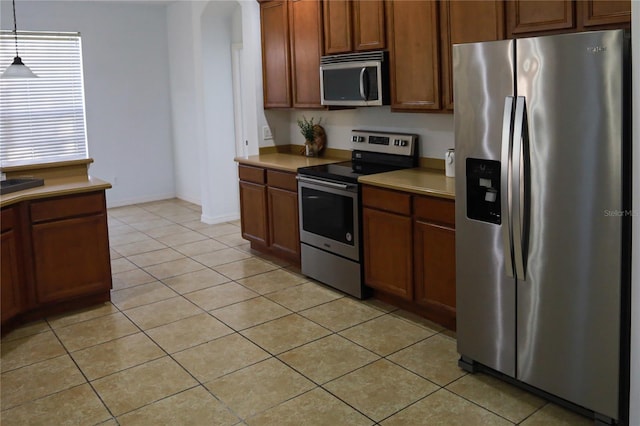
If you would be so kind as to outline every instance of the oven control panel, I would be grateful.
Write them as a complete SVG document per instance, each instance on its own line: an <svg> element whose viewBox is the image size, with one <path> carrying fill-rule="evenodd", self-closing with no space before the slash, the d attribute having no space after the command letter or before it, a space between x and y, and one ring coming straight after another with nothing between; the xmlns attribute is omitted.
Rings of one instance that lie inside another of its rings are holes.
<svg viewBox="0 0 640 426"><path fill-rule="evenodd" d="M357 150L399 155L413 156L416 149L417 149L418 135L397 133L359 130L353 130L351 133L351 139L350 141L352 149Z"/></svg>

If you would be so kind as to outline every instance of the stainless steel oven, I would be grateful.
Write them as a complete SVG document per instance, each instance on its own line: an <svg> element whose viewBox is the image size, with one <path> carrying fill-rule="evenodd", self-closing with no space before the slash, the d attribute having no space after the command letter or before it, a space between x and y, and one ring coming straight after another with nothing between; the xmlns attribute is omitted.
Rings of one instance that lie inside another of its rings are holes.
<svg viewBox="0 0 640 426"><path fill-rule="evenodd" d="M344 183L304 176L298 176L301 253L302 272L306 275L333 286L358 298L363 298L362 275L360 264L360 247L359 192L357 183Z"/></svg>
<svg viewBox="0 0 640 426"><path fill-rule="evenodd" d="M417 136L413 135L358 131L353 130L351 138L352 146L358 147L352 151L352 161L298 169L298 187L301 249L301 269L303 274L359 298L366 297L363 283L360 194L358 176L417 166Z"/></svg>

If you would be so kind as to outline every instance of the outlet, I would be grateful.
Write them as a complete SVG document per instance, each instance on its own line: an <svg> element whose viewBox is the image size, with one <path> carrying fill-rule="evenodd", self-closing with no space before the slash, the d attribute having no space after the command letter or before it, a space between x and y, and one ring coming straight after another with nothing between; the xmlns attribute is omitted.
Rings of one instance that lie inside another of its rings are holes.
<svg viewBox="0 0 640 426"><path fill-rule="evenodd" d="M263 139L266 140L272 140L273 138L273 133L270 127L268 126L263 126Z"/></svg>

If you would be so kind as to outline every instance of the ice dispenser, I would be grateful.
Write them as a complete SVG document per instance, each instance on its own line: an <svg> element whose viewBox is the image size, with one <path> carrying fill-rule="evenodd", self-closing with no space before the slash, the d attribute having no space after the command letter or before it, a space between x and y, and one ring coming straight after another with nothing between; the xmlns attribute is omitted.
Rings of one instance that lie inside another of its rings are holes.
<svg viewBox="0 0 640 426"><path fill-rule="evenodd" d="M495 224L501 224L500 183L500 161L486 160L471 158L467 158L466 161L467 218Z"/></svg>

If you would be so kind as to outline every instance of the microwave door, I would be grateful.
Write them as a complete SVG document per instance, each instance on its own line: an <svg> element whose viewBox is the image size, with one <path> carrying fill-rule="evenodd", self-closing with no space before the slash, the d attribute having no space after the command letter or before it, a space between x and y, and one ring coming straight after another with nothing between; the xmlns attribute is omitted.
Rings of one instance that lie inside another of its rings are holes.
<svg viewBox="0 0 640 426"><path fill-rule="evenodd" d="M358 106L381 105L381 101L378 96L378 69L377 64L365 63L352 63L348 64L338 64L324 65L320 67L321 78L322 105L343 105Z"/></svg>

